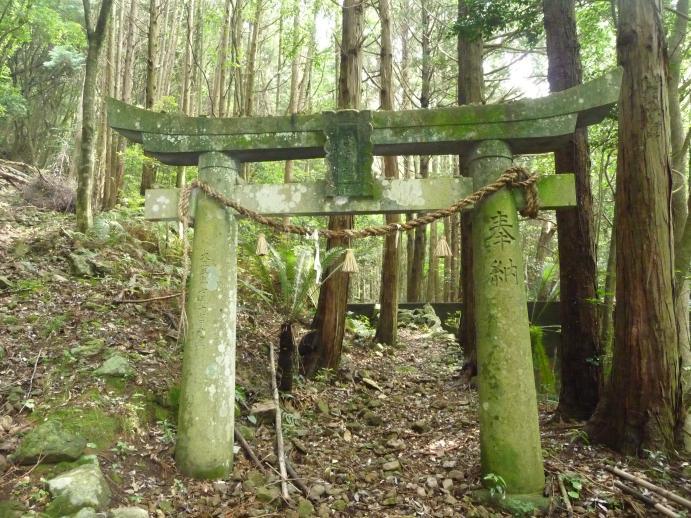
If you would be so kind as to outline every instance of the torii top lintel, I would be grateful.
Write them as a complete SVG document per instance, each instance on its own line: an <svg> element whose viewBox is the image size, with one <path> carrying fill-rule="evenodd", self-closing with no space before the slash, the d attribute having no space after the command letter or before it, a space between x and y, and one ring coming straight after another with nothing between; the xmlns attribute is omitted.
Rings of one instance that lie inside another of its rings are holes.
<svg viewBox="0 0 691 518"><path fill-rule="evenodd" d="M618 100L622 73L621 69L615 69L595 80L548 96L505 103L422 110L394 111L375 111L367 114L372 123L371 140L374 155L459 154L474 142L497 139L508 142L514 154L554 152L577 128L600 122ZM200 154L213 151L224 152L241 161L265 161L324 157L328 119L322 114L267 117L211 118L152 112L109 98L108 113L110 126L129 139L142 144L146 154L170 165L196 165Z"/></svg>

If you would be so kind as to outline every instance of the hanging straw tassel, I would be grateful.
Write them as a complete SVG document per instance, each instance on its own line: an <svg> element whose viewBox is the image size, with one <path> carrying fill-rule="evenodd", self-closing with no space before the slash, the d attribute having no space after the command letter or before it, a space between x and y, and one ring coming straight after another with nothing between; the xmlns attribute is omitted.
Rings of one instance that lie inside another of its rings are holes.
<svg viewBox="0 0 691 518"><path fill-rule="evenodd" d="M348 248L350 249L346 249L345 257L343 263L342 267L342 271L348 273L355 273L359 272L359 268L352 249Z"/></svg>
<svg viewBox="0 0 691 518"><path fill-rule="evenodd" d="M268 256L269 250L268 243L264 234L260 233L257 238L256 253L257 256Z"/></svg>
<svg viewBox="0 0 691 518"><path fill-rule="evenodd" d="M446 240L445 236L441 236L438 241L436 247L435 253L436 257L449 257L454 256Z"/></svg>

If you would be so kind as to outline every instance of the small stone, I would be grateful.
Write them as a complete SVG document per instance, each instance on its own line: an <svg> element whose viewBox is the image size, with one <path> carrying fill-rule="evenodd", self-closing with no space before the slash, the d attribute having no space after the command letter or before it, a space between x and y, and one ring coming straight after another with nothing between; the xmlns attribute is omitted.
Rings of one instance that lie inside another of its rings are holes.
<svg viewBox="0 0 691 518"><path fill-rule="evenodd" d="M447 494L444 499L444 502L450 505L455 505L457 502L456 498L451 495L452 494Z"/></svg>
<svg viewBox="0 0 691 518"><path fill-rule="evenodd" d="M366 411L363 417L364 422L369 426L381 426L383 423L383 419L380 415L370 411Z"/></svg>
<svg viewBox="0 0 691 518"><path fill-rule="evenodd" d="M70 349L70 355L77 357L83 357L87 358L92 357L100 353L104 349L105 345L104 341L99 339L94 339L88 341L82 345L77 346Z"/></svg>
<svg viewBox="0 0 691 518"><path fill-rule="evenodd" d="M448 460L450 461L445 461L442 463L442 467L446 469L451 469L455 467L457 463L455 460Z"/></svg>
<svg viewBox="0 0 691 518"><path fill-rule="evenodd" d="M24 465L34 464L40 460L45 463L56 463L64 461L75 461L82 455L87 443L86 439L65 429L59 421L49 420L41 424L32 430L24 437L12 458L14 462Z"/></svg>
<svg viewBox="0 0 691 518"><path fill-rule="evenodd" d="M324 485L320 484L316 484L310 488L308 497L313 500L319 499L326 492L326 488Z"/></svg>
<svg viewBox="0 0 691 518"><path fill-rule="evenodd" d="M425 489L421 486L417 486L416 489L416 493L418 496L419 497L423 498L427 496L427 493Z"/></svg>
<svg viewBox="0 0 691 518"><path fill-rule="evenodd" d="M463 472L458 470L452 470L447 474L448 478L449 478L456 481L464 480L465 477Z"/></svg>
<svg viewBox="0 0 691 518"><path fill-rule="evenodd" d="M333 509L340 512L344 512L349 504L344 500L342 499L337 499L332 505Z"/></svg>
<svg viewBox="0 0 691 518"><path fill-rule="evenodd" d="M257 500L265 503L269 503L279 498L280 494L278 488L271 486L263 486L256 488L255 493Z"/></svg>
<svg viewBox="0 0 691 518"><path fill-rule="evenodd" d="M227 492L228 488L228 484L226 482L222 481L218 481L213 483L213 487L215 492L220 494L223 495Z"/></svg>
<svg viewBox="0 0 691 518"><path fill-rule="evenodd" d="M7 460L4 455L0 454L0 474L5 472L8 468L9 464Z"/></svg>
<svg viewBox="0 0 691 518"><path fill-rule="evenodd" d="M70 264L71 271L74 276L81 277L94 277L95 273L94 269L89 260L92 254L83 249L80 249L68 255L68 260Z"/></svg>
<svg viewBox="0 0 691 518"><path fill-rule="evenodd" d="M385 506L392 507L390 506L395 506L397 503L397 495L395 491L386 494L384 500L382 501L382 505Z"/></svg>
<svg viewBox="0 0 691 518"><path fill-rule="evenodd" d="M429 425L423 420L417 420L411 427L411 429L417 433L421 434L427 432L429 429Z"/></svg>
<svg viewBox="0 0 691 518"><path fill-rule="evenodd" d="M137 507L119 507L112 510L108 512L108 518L148 518L149 514L147 510Z"/></svg>
<svg viewBox="0 0 691 518"><path fill-rule="evenodd" d="M255 439L256 432L255 428L239 424L236 427L238 431L243 438L248 441Z"/></svg>
<svg viewBox="0 0 691 518"><path fill-rule="evenodd" d="M328 415L330 411L329 406L327 402L323 400L318 400L317 403L317 408L319 412L323 414Z"/></svg>
<svg viewBox="0 0 691 518"><path fill-rule="evenodd" d="M315 510L313 504L309 500L304 498L300 498L298 502L297 511L299 518L308 518L314 515Z"/></svg>
<svg viewBox="0 0 691 518"><path fill-rule="evenodd" d="M0 289L4 290L8 289L12 289L14 285L13 284L7 277L3 276L0 275Z"/></svg>
<svg viewBox="0 0 691 518"><path fill-rule="evenodd" d="M369 378L365 377L363 377L361 381L364 384L370 388L377 390L381 392L384 390L373 380Z"/></svg>
<svg viewBox="0 0 691 518"><path fill-rule="evenodd" d="M13 420L11 416L7 415L3 415L1 416L0 417L0 431L9 431L11 428L13 424Z"/></svg>
<svg viewBox="0 0 691 518"><path fill-rule="evenodd" d="M254 488L262 486L266 484L266 478L260 471L253 470L248 473L243 485L247 488Z"/></svg>
<svg viewBox="0 0 691 518"><path fill-rule="evenodd" d="M426 484L430 489L434 489L438 487L438 482L435 476L428 476L426 480Z"/></svg>
<svg viewBox="0 0 691 518"><path fill-rule="evenodd" d="M264 423L271 423L275 421L275 414L276 408L275 403L271 400L257 402L253 405L250 410L250 415L254 415L257 421L257 425Z"/></svg>
<svg viewBox="0 0 691 518"><path fill-rule="evenodd" d="M449 490L452 486L453 488L453 480L449 478L447 478L442 481L442 488L446 490Z"/></svg>
<svg viewBox="0 0 691 518"><path fill-rule="evenodd" d="M49 514L59 516L72 514L87 506L97 510L105 510L111 498L111 491L94 457L94 462L90 462L60 475L47 482L49 492L54 498L45 511Z"/></svg>
<svg viewBox="0 0 691 518"><path fill-rule="evenodd" d="M135 376L135 371L126 358L116 353L103 363L99 368L94 371L95 375L100 377L105 376L114 377L129 378Z"/></svg>
<svg viewBox="0 0 691 518"><path fill-rule="evenodd" d="M398 450L404 449L405 447L405 441L404 441L400 439L392 439L388 441L387 440L386 446L393 449Z"/></svg>
<svg viewBox="0 0 691 518"><path fill-rule="evenodd" d="M396 460L384 463L382 467L384 471L391 471L400 470L401 466L399 461L397 460Z"/></svg>

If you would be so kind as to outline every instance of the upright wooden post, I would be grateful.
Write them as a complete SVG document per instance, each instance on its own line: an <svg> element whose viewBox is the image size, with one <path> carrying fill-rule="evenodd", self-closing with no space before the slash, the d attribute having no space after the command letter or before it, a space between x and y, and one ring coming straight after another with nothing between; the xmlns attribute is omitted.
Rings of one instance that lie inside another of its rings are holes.
<svg viewBox="0 0 691 518"><path fill-rule="evenodd" d="M176 452L176 461L181 471L191 477L203 479L217 479L226 477L232 470L234 425L236 318L236 274L237 226L233 213L201 193L196 204L194 237L186 306L187 330L184 342L183 366ZM229 196L234 192L239 165L237 161L220 152L209 152L199 156L199 178Z"/></svg>
<svg viewBox="0 0 691 518"><path fill-rule="evenodd" d="M545 484L538 422L537 401L533 372L529 325L516 202L508 189L502 189L479 204L473 212L473 273L476 290L476 327L480 407L480 431L482 471L484 475L491 473L502 477L506 483L506 493L513 494L541 494ZM466 158L475 190L491 182L512 165L512 154L507 143L495 140L482 142L474 146Z"/></svg>

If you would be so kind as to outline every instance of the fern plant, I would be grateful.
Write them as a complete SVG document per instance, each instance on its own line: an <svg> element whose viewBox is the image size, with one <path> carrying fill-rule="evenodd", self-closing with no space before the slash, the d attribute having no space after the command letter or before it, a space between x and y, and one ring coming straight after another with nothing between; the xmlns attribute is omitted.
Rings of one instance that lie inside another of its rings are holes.
<svg viewBox="0 0 691 518"><path fill-rule="evenodd" d="M270 246L268 255L259 258L258 273L262 289L253 291L280 315L283 321L280 327L278 365L279 389L284 392L292 391L293 367L295 347L294 326L305 314L310 303L315 304L314 298L320 286L315 269L314 249L304 245L298 245L293 247L285 246L278 249ZM343 256L343 248L334 248L321 253L320 265L325 271Z"/></svg>

